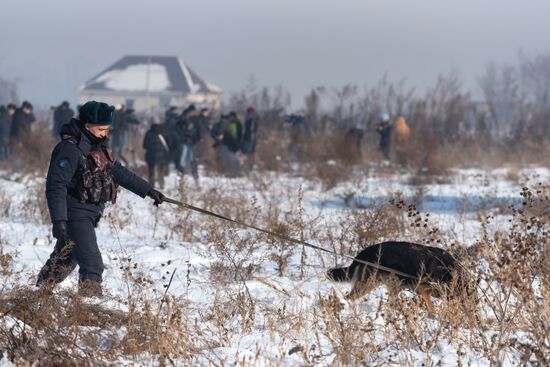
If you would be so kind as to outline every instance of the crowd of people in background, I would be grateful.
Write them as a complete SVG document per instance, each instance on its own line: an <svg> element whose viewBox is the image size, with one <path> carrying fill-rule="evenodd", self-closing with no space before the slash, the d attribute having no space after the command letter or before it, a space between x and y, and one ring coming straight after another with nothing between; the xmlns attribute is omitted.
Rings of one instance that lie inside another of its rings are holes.
<svg viewBox="0 0 550 367"><path fill-rule="evenodd" d="M75 114L73 110L70 106L69 102L63 101L60 105L56 107L51 107L54 111L53 118L53 124L52 133L55 138L59 137L60 131L62 126L67 123L73 118Z"/></svg>
<svg viewBox="0 0 550 367"><path fill-rule="evenodd" d="M136 128L139 126L140 122L135 113L135 109L127 108L121 104L115 105L115 118L110 132L111 140L111 147L115 156L127 165L128 165L128 160L123 153L124 153L124 149L130 142L130 137L132 128Z"/></svg>
<svg viewBox="0 0 550 367"><path fill-rule="evenodd" d="M162 188L164 183L164 178L172 162L179 175L191 174L197 184L199 180L198 161L204 152L199 150L199 143L205 142L204 146L210 146L214 149L217 162L220 168L232 176L238 176L240 169L241 154L251 157L255 154L256 148L260 118L254 107L249 107L246 112L244 127L237 113L233 111L226 115L222 114L217 122L212 122L209 108L201 108L198 112L196 106L191 104L178 115L176 107L171 107L166 111L163 122L157 117L151 118L151 125L144 138L143 145L145 152L145 159L148 166L150 181L155 182Z"/></svg>
<svg viewBox="0 0 550 367"><path fill-rule="evenodd" d="M198 109L192 103L180 112L177 106L167 108L163 119L157 116L150 118L149 127L143 137L142 146L145 152L145 161L148 167L149 180L160 188L164 187L164 178L168 173L172 164L180 177L189 172L197 184L199 180L198 162L208 153L204 149L212 149L219 168L232 176L240 175L242 158L254 163L254 156L257 147L260 124L260 116L252 105L245 110L244 123L235 111L222 115L214 123L209 109L205 107ZM25 144L30 135L32 125L35 120L32 103L25 101L19 107L14 104L0 106L0 160L7 160L18 145ZM115 155L125 164L129 164L125 149L130 143L132 132L142 131L145 124L141 123L134 110L117 104L113 124L110 134L111 146ZM379 134L379 149L385 160L390 160L390 151L395 151L392 147L392 139L397 147L405 147L410 135L409 127L402 116L392 121L388 113L382 113L376 130ZM285 115L284 121L290 125L289 144L289 156L291 160L301 161L305 153L304 148L311 132L306 117L302 115ZM68 101L63 101L60 105L52 108L53 113L52 134L58 138L62 126L76 116ZM345 135L360 153L364 134L363 129L356 127L349 128Z"/></svg>
<svg viewBox="0 0 550 367"><path fill-rule="evenodd" d="M0 106L0 160L4 160L9 158L13 151L24 144L28 143L35 118L33 112L33 107L31 103L25 100L18 108L15 104L9 104L6 106Z"/></svg>
<svg viewBox="0 0 550 367"><path fill-rule="evenodd" d="M203 141L213 149L219 166L231 175L239 175L241 154L251 157L255 153L260 119L254 107L248 107L243 124L236 111L223 115L216 122L212 121L209 108L204 107L199 110L192 104L179 113L177 107L173 106L166 111L163 120L157 116L150 118L150 126L143 138L143 147L145 151L145 160L148 166L150 181L157 181L162 188L164 176L168 173L169 167L172 163L179 174L190 173L197 183L199 178L198 163L199 155L205 153L198 150L198 145ZM32 125L35 120L32 103L25 101L19 107L14 104L0 106L0 160L7 159L18 145L26 143L30 136ZM125 148L129 145L132 130L138 131L137 126L143 126L133 110L122 105L116 105L115 117L110 134L111 147L114 153L123 163L128 164ZM51 107L53 114L51 131L55 138L60 138L61 127L71 121L76 116L68 101L63 101L59 106Z"/></svg>

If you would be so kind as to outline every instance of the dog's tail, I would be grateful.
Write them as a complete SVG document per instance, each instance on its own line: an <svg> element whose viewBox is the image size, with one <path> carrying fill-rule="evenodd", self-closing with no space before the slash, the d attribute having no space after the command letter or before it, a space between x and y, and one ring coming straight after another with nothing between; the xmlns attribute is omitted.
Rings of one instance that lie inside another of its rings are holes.
<svg viewBox="0 0 550 367"><path fill-rule="evenodd" d="M351 279L351 266L348 267L334 268L328 270L327 273L328 278L334 281L341 282L350 281Z"/></svg>

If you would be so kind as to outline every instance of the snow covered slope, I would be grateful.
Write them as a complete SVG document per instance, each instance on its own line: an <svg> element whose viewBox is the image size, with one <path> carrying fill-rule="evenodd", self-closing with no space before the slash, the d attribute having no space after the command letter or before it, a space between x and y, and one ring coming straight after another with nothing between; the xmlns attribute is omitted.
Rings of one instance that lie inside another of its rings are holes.
<svg viewBox="0 0 550 367"><path fill-rule="evenodd" d="M367 365L431 365L454 366L458 364L491 365L481 341L469 343L478 336L464 327L449 327L437 316L429 316L412 292L404 291L399 299L420 313L405 319L384 305L390 300L385 286L378 286L363 300L351 304L343 300L350 285L330 283L325 276L325 270L333 265L348 263L344 258L285 243L213 218L165 204L157 209L149 202L122 190L117 205L109 206L97 230L98 239L106 267L104 275L105 288L110 298L103 303L106 307L128 309L122 300L137 299L159 300L165 292L186 307L181 310L189 339L185 342L193 348L187 357L175 356L181 364L204 365L354 365L361 362ZM507 171L457 170L445 184L409 185L408 174L380 175L374 172L326 191L317 183L304 178L278 174L257 174L243 178L202 177L200 189L189 180L182 182L173 174L168 177L165 194L179 200L279 231L340 253L352 254L363 245L384 240L407 240L426 243L427 233L408 226L407 211L400 212L388 202L393 198L414 204L431 229L436 228L439 246L470 245L484 236L480 216L491 214L493 218L488 225L490 232L507 230L510 215L505 209L510 205L521 205L521 186L549 181L550 173L547 169L528 169L518 173L518 182L507 180ZM4 254L13 254L15 270L22 275L17 284L32 285L36 274L52 250L53 243L43 201L43 178L11 180L7 173L2 173L0 180L0 248ZM158 358L147 350L132 357L121 352L119 362L129 365L158 364ZM76 270L60 287L58 291L76 289L78 274ZM519 361L522 353L509 349L502 358L504 365ZM17 285L4 274L4 292ZM490 340L497 331L489 328L483 340ZM365 243L359 240L358 230L364 231ZM121 339L126 334L125 328L120 328Z"/></svg>

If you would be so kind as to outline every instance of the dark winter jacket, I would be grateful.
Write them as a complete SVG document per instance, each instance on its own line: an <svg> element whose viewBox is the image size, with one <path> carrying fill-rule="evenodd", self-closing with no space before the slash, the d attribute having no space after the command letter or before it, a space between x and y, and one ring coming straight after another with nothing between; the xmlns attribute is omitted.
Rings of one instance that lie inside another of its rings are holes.
<svg viewBox="0 0 550 367"><path fill-rule="evenodd" d="M54 114L54 123L52 131L54 136L57 137L59 134L61 127L69 122L74 116L74 111L69 107L65 107L64 105L60 105L55 109Z"/></svg>
<svg viewBox="0 0 550 367"><path fill-rule="evenodd" d="M11 136L15 138L20 138L25 137L30 135L31 131L31 125L35 120L34 115L31 113L28 114L24 113L22 108L18 108L13 116L13 120L11 130Z"/></svg>
<svg viewBox="0 0 550 367"><path fill-rule="evenodd" d="M178 141L180 144L195 145L201 140L201 128L197 117L188 117L182 119L177 122L176 129L177 136L179 140Z"/></svg>
<svg viewBox="0 0 550 367"><path fill-rule="evenodd" d="M171 110L169 110L165 112L165 117L164 124L167 130L169 130L175 126L179 118L179 115L175 112Z"/></svg>
<svg viewBox="0 0 550 367"><path fill-rule="evenodd" d="M135 115L134 110L130 109L126 110L122 109L116 111L113 126L111 132L113 135L120 134L127 132L130 128L130 125L138 125L139 121Z"/></svg>
<svg viewBox="0 0 550 367"><path fill-rule="evenodd" d="M153 124L144 137L143 146L145 150L145 159L148 165L153 165L169 163L170 159L170 149L171 143L169 135L165 133L164 125L159 124Z"/></svg>
<svg viewBox="0 0 550 367"><path fill-rule="evenodd" d="M309 124L305 116L299 115L289 115L285 117L285 122L291 124L290 135L290 139L293 144L299 144L303 140L310 136L311 131L310 130Z"/></svg>
<svg viewBox="0 0 550 367"><path fill-rule="evenodd" d="M377 130L377 131L380 135L380 148L384 149L389 147L391 142L391 138L393 127L393 126L390 121L389 123L382 123L378 125Z"/></svg>
<svg viewBox="0 0 550 367"><path fill-rule="evenodd" d="M108 139L99 140L86 130L78 120L73 119L62 127L60 133L62 139L53 150L49 167L46 184L46 197L52 221L65 220L91 219L96 220L101 215L105 203L82 203L71 192L77 170L83 166L90 151L93 146L108 149ZM152 187L148 182L139 177L115 160L112 170L112 176L118 184L144 198ZM63 139L64 136L72 136L76 139Z"/></svg>
<svg viewBox="0 0 550 367"><path fill-rule="evenodd" d="M199 125L201 129L201 136L207 136L212 127L212 122L210 116L202 116L202 115L198 117Z"/></svg>
<svg viewBox="0 0 550 367"><path fill-rule="evenodd" d="M364 138L364 130L360 128L356 127L351 127L346 131L345 136L351 141L355 141L356 146L359 147L362 145L362 142Z"/></svg>
<svg viewBox="0 0 550 367"><path fill-rule="evenodd" d="M4 106L0 106L0 142L5 143L10 140L9 139L10 135L12 126L13 116L10 116Z"/></svg>
<svg viewBox="0 0 550 367"><path fill-rule="evenodd" d="M230 120L222 118L213 128L211 133L215 140L217 140L216 144L222 144L226 146L229 150L233 152L237 152L240 150L242 141L242 123L238 120Z"/></svg>
<svg viewBox="0 0 550 367"><path fill-rule="evenodd" d="M243 140L244 142L248 142L256 140L257 136L259 119L259 115L255 112L249 112L246 116Z"/></svg>

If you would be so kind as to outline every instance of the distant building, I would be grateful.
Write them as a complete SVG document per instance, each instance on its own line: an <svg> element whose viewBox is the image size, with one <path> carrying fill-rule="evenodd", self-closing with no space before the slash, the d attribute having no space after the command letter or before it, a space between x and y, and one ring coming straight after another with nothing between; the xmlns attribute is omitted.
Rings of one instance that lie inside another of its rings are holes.
<svg viewBox="0 0 550 367"><path fill-rule="evenodd" d="M204 80L177 57L173 56L126 56L121 59L88 81L79 88L79 105L89 100L102 101L113 105L122 104L128 108L132 108L138 113L155 113L162 112L169 106L183 107L193 102L198 107L205 106L220 110L222 89Z"/></svg>

